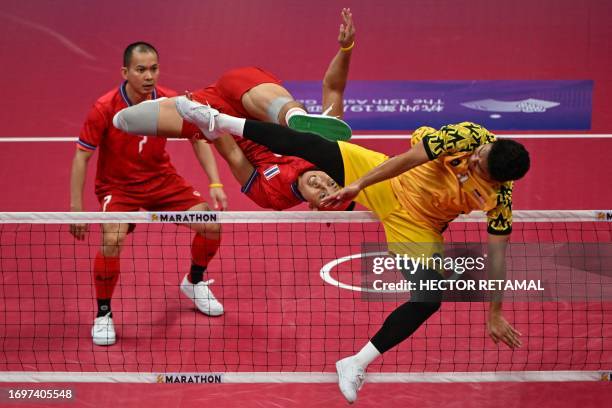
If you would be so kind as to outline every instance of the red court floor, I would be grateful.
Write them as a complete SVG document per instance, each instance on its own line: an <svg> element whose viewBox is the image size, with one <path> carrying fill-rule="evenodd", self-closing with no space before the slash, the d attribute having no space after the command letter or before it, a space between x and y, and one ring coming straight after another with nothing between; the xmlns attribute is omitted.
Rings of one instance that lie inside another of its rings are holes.
<svg viewBox="0 0 612 408"><path fill-rule="evenodd" d="M189 265L189 234L141 227L128 240L114 306L119 343L106 349L92 346L89 333L94 311L91 265L100 237L95 227L85 244L75 242L64 227L57 231L31 232L25 227L0 226L0 381L11 371L93 372L266 371L333 373L335 360L360 348L396 303L364 301L359 294L325 284L318 275L323 263L361 250L362 240L380 241L379 231L323 225L312 237L301 224L290 230L245 230L229 225L219 258L209 267L216 295L225 303L226 315L212 320L197 313L176 287ZM203 87L229 68L250 65L262 66L286 80L319 80L335 51L339 11L348 2L312 0L307 3L272 0L222 2L180 1L31 2L4 0L0 6L0 55L3 61L0 146L0 211L67 211L69 206L69 177L75 142L6 142L6 137L75 137L92 102L120 82L121 53L124 45L140 39L154 43L161 53L161 84L179 91ZM412 2L351 0L357 31L349 80L593 80L591 133L609 134L612 114L609 104L612 93L611 2L562 0L470 1L447 0ZM485 311L481 304L446 304L414 337L371 366L370 373L441 371L612 370L610 343L612 324L609 302L571 303L563 302L507 304L506 316L523 334L523 348L513 352L493 344L485 335ZM92 407L192 406L239 407L346 407L336 384L214 384L4 383L0 383L0 406L33 407L83 406ZM581 135L567 139L521 139L531 152L532 170L514 189L513 202L517 210L612 209L611 138L595 139ZM511 382L366 384L359 396L358 406L479 407L602 407L612 399L612 382ZM513 242L610 241L610 224L586 223L579 230L517 229ZM179 173L206 195L208 184L186 141L171 141L167 148ZM8 388L66 389L74 390L76 399L69 403L15 402L6 399ZM259 210L243 196L225 165L219 165L233 211ZM360 144L392 155L404 151L408 140L359 140ZM99 209L93 193L95 156L90 164L85 196L87 211ZM333 270L333 276L343 282L354 282L358 262L348 262ZM481 233L454 231L449 240L482 239Z"/></svg>
<svg viewBox="0 0 612 408"><path fill-rule="evenodd" d="M119 343L106 349L93 346L89 336L94 307L90 268L100 239L95 226L84 243L76 243L62 225L58 229L23 226L4 226L1 234L4 309L0 316L3 335L0 371L139 372L334 372L334 361L361 348L397 303L363 301L360 294L325 285L317 273L325 262L360 251L362 242L378 242L383 238L376 225L269 226L227 226L219 258L210 266L209 277L215 279L215 293L224 303L226 315L215 319L198 314L178 290L178 283L189 265L190 232L172 226L140 226L128 241L123 257L121 276L113 305ZM485 335L485 307L481 304L446 304L412 338L371 366L369 372L423 372L559 370L598 370L612 367L612 355L605 339L612 337L611 303L577 303L513 304L505 313L523 334L523 348L513 352L490 341ZM612 207L611 190L601 188L601 180L611 171L606 161L611 139L583 139L578 143L592 160L576 162L565 159L578 140L524 139L534 158L531 176L517 184L514 196L515 209L591 209ZM275 405L280 406L345 406L335 384L169 385L106 385L70 384L83 404L115 394L127 406L150 400L185 406L212 400L219 406ZM550 402L591 405L604 400L610 391L608 384L585 383L476 383L472 384L368 384L360 394L360 406L374 406L392 390L390 400L429 406L461 404L469 398L475 407L500 396L511 406L537 406L541 394ZM30 154L26 159L17 155L24 143L3 143L7 161L21 177L5 178L9 194L0 197L4 210L66 210L69 162L74 148L71 142L26 144ZM569 231L562 226L534 229L532 225L515 228L513 242L563 241L611 241L608 224L588 224ZM205 185L187 144L178 140L167 145L178 170L196 185ZM233 210L250 210L255 208L240 192L223 163L220 167ZM402 151L407 140L359 140L360 144L391 154ZM66 168L50 180L46 189L20 193L23 183L35 183L39 174L57 172L62 162ZM335 277L344 283L353 281L360 264L350 261L337 268ZM458 226L447 233L449 241L483 240L483 231L463 232ZM96 208L90 191L85 193L91 210ZM88 186L91 190L94 169L91 165Z"/></svg>

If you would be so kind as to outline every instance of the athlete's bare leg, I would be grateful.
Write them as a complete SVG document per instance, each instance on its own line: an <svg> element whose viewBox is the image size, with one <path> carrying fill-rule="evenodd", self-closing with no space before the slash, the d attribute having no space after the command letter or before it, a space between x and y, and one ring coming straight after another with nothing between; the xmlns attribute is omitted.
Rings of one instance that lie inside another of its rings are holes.
<svg viewBox="0 0 612 408"><path fill-rule="evenodd" d="M288 90L280 85L272 83L265 83L256 86L245 93L242 97L241 101L243 106L250 116L259 120L267 122L279 123L284 126L287 126L285 117L287 112L292 108L301 108L306 113L304 106L295 100ZM270 106L278 100L285 101L279 108L276 118L270 118Z"/></svg>
<svg viewBox="0 0 612 408"><path fill-rule="evenodd" d="M179 114L176 108L175 102L175 98L171 98L163 100L159 104L159 113L157 127L157 136L168 137L182 137L181 133L183 126L183 119Z"/></svg>

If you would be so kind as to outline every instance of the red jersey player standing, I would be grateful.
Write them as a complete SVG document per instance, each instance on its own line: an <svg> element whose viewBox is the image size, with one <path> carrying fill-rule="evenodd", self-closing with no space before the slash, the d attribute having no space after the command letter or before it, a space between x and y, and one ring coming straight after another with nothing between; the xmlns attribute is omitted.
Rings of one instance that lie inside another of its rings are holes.
<svg viewBox="0 0 612 408"><path fill-rule="evenodd" d="M83 211L83 191L88 162L95 150L99 150L95 189L102 211L137 211L142 208L151 211L206 211L208 207L199 193L176 172L165 149L165 139L128 135L112 126L112 117L121 109L160 97L175 96L175 92L156 85L159 76L158 53L154 47L144 42L132 43L125 49L122 74L125 81L116 89L109 92L98 99L90 111L81 131L72 165L71 178L71 211ZM120 254L124 240L133 227L128 224L102 224L103 243L93 265L98 311L92 330L93 343L99 345L112 345L116 340L110 303L120 270ZM193 224L188 227L196 232L192 245L192 261L191 270L181 282L181 291L193 301L201 312L211 316L217 316L223 314L223 308L209 289L210 281L203 281L203 275L209 262L218 250L220 237L220 226L216 224ZM210 181L210 194L216 207L226 208L227 201L211 149L204 141L193 140L193 148ZM86 224L74 224L69 227L76 239L83 240L86 232Z"/></svg>

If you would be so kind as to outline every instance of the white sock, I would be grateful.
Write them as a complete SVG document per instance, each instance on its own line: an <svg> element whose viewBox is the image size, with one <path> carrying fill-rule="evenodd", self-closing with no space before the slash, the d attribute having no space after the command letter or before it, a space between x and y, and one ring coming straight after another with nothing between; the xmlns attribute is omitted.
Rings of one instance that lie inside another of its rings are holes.
<svg viewBox="0 0 612 408"><path fill-rule="evenodd" d="M222 113L217 116L216 121L216 126L221 130L229 133L233 135L242 137L246 120L242 118L238 118L228 115Z"/></svg>
<svg viewBox="0 0 612 408"><path fill-rule="evenodd" d="M302 115L307 115L308 113L303 109L299 107L294 107L290 109L289 109L286 114L285 117L285 122L288 123L289 123L289 119L293 116Z"/></svg>
<svg viewBox="0 0 612 408"><path fill-rule="evenodd" d="M381 355L381 354L371 342L368 342L354 357L357 364L361 366L365 370L369 364Z"/></svg>

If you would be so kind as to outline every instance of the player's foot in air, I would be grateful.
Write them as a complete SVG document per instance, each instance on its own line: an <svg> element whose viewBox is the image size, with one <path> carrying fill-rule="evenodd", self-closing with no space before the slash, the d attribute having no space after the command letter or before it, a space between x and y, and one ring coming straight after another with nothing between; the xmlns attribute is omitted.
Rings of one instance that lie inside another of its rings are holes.
<svg viewBox="0 0 612 408"><path fill-rule="evenodd" d="M348 402L352 404L357 398L357 392L362 388L365 378L365 373L362 367L357 364L353 356L351 356L335 362L338 375L338 382L340 390Z"/></svg>
<svg viewBox="0 0 612 408"><path fill-rule="evenodd" d="M97 345L107 346L116 343L116 336L114 327L112 319L110 312L104 316L95 318L94 325L92 328L92 335L93 343Z"/></svg>
<svg viewBox="0 0 612 408"><path fill-rule="evenodd" d="M289 118L288 123L288 127L297 131L314 133L322 137L332 141L345 141L350 139L352 135L352 131L349 125L342 120L331 116L310 114L306 115L294 115Z"/></svg>
<svg viewBox="0 0 612 408"><path fill-rule="evenodd" d="M175 106L180 116L185 120L196 125L203 132L205 137L210 141L212 141L223 135L216 128L216 119L220 113L219 111L211 107L192 100L184 96L180 96L175 99Z"/></svg>
<svg viewBox="0 0 612 408"><path fill-rule="evenodd" d="M189 281L187 273L181 283L180 288L183 293L194 302L199 311L209 316L219 316L223 314L224 310L222 305L215 297L209 287L214 281L213 279L194 284Z"/></svg>

